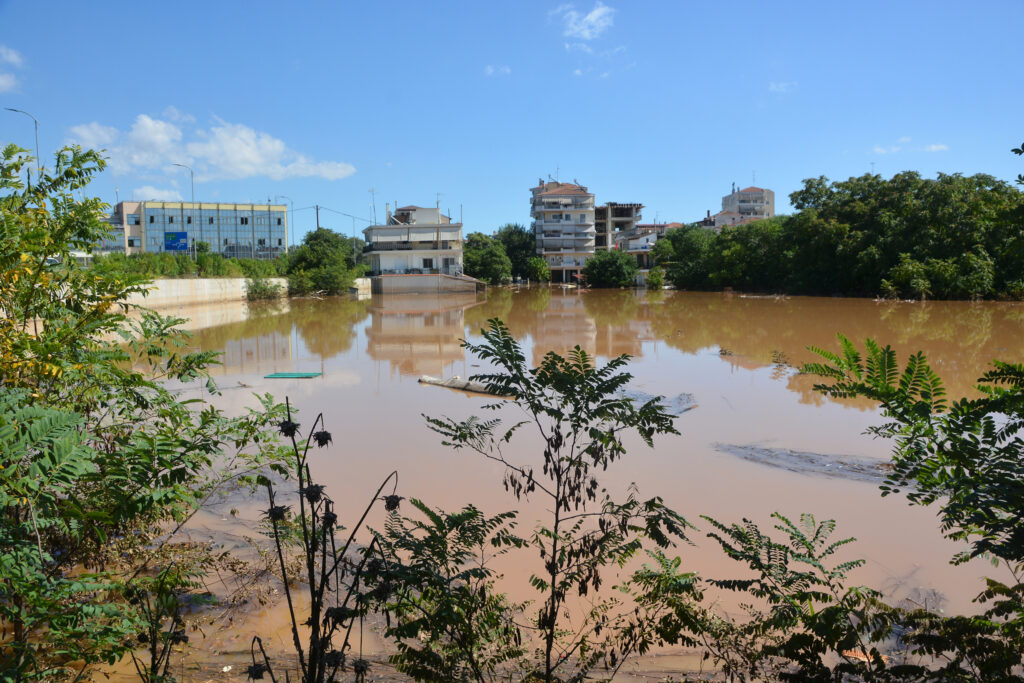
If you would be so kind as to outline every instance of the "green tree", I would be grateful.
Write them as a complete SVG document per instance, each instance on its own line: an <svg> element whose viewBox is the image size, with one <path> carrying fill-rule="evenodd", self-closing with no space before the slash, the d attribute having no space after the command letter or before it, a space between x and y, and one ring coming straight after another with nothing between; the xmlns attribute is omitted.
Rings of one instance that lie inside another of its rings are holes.
<svg viewBox="0 0 1024 683"><path fill-rule="evenodd" d="M289 281L289 293L300 295L319 292L331 295L346 293L356 275L347 267L352 261L351 245L345 237L335 231L324 228L318 228L306 234L301 245L290 253L286 270Z"/></svg>
<svg viewBox="0 0 1024 683"><path fill-rule="evenodd" d="M585 263L583 273L588 286L597 288L620 287L634 287L639 268L634 257L622 251L613 250L611 251L599 251Z"/></svg>
<svg viewBox="0 0 1024 683"><path fill-rule="evenodd" d="M633 487L625 500L617 503L599 485L595 475L625 455L624 437L633 432L650 446L655 435L677 433L659 398L638 405L620 394L631 376L622 370L629 359L623 355L600 367L577 345L566 358L549 351L538 368L529 369L522 348L501 321L493 319L483 332L483 344L463 343L480 360L496 367L496 372L471 378L485 383L492 393L505 397L528 415L528 419L505 428L499 420L427 418L428 423L453 449L467 448L504 466L503 485L516 497L536 495L546 498L551 516L536 528L528 541L543 563L544 571L529 578L541 598L535 620L538 636L534 680L585 680L589 671L603 661L615 672L627 656L650 645L654 638L650 628L654 614L641 621L633 609L598 593L608 573L634 557L649 541L663 548L684 537L687 521L664 505L660 497L641 501ZM512 462L502 448L526 428L534 429L542 463ZM591 605L583 623L571 623L565 613L566 600L570 595L587 596ZM500 410L504 402L487 407Z"/></svg>
<svg viewBox="0 0 1024 683"><path fill-rule="evenodd" d="M546 261L541 257L531 257L527 263L525 277L531 281L540 282L548 282L551 278L551 271Z"/></svg>
<svg viewBox="0 0 1024 683"><path fill-rule="evenodd" d="M81 678L95 662L116 660L130 648L124 635L137 632L141 617L124 593L134 576L144 573L185 522L215 491L276 461L280 453L269 427L281 414L266 396L260 408L229 419L203 401L180 402L164 382L186 385L207 379L210 391L217 391L205 370L215 357L211 352L187 352L187 335L176 328L181 322L126 304L127 297L144 289L144 280L80 267L70 252L91 250L108 228L100 218L105 205L81 192L105 163L96 153L68 147L57 154L51 170L26 189L19 176L33 162L22 149L8 145L0 157L0 386L0 451L5 455L0 480L0 620L6 625L0 655L0 679L55 679L74 667Z"/></svg>
<svg viewBox="0 0 1024 683"><path fill-rule="evenodd" d="M648 289L654 291L661 290L664 285L664 272L661 268L655 267L648 272L646 279L646 285Z"/></svg>
<svg viewBox="0 0 1024 683"><path fill-rule="evenodd" d="M537 255L536 239L533 233L520 224L511 223L505 225L498 229L494 236L504 247L511 264L512 278L528 278L530 260Z"/></svg>
<svg viewBox="0 0 1024 683"><path fill-rule="evenodd" d="M467 234L463 247L464 272L468 275L479 279L493 285L509 283L512 278L512 266L503 244L496 239L478 232Z"/></svg>

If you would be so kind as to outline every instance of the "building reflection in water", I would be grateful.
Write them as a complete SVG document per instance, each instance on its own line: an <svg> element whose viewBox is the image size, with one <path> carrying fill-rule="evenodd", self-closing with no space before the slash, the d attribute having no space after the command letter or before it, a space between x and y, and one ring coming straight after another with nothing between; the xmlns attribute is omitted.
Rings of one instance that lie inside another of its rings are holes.
<svg viewBox="0 0 1024 683"><path fill-rule="evenodd" d="M371 321L365 329L368 355L376 361L388 362L393 375L418 377L422 375L445 377L456 372L451 368L457 363L465 363L465 353L460 344L465 335L465 311L482 303L475 293L435 295L426 294L374 296L369 307ZM466 374L465 368L458 368L459 373Z"/></svg>
<svg viewBox="0 0 1024 683"><path fill-rule="evenodd" d="M228 374L252 372L262 372L268 368L290 365L294 355L291 337L277 332L272 332L255 336L229 340L225 342L221 359L222 366L217 374Z"/></svg>

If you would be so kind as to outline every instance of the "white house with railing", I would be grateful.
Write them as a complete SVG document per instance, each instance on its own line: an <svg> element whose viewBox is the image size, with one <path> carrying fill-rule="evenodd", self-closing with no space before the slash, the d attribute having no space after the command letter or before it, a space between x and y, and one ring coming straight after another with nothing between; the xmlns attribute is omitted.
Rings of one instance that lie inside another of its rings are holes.
<svg viewBox="0 0 1024 683"><path fill-rule="evenodd" d="M367 244L365 252L369 255L371 275L408 274L438 274L461 275L463 264L463 240L461 223L454 223L437 208L427 208L415 206L395 208L394 214L388 207L385 225L372 225L363 231Z"/></svg>

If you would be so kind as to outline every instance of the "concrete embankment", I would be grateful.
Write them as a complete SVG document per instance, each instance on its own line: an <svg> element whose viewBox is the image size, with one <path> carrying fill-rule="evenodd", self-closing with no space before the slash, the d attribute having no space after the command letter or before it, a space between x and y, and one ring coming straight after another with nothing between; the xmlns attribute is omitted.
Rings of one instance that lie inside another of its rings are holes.
<svg viewBox="0 0 1024 683"><path fill-rule="evenodd" d="M147 296L135 295L129 298L128 303L154 308L164 308L177 306L246 300L246 278L191 278L189 279L158 279L154 280ZM283 294L287 292L287 280L283 278L267 278L266 281L280 286Z"/></svg>

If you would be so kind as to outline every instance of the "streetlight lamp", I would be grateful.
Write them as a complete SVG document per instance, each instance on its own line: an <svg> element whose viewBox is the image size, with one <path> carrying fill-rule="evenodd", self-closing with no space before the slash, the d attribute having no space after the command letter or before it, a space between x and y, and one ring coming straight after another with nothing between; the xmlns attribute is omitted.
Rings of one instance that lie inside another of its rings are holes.
<svg viewBox="0 0 1024 683"><path fill-rule="evenodd" d="M5 107L5 110L17 113L21 113L29 117L33 120L35 129L35 146L36 150L37 176L42 168L39 150L38 131L38 120L31 114L22 110L13 108Z"/></svg>
<svg viewBox="0 0 1024 683"><path fill-rule="evenodd" d="M286 242L294 242L294 226L293 222L294 218L294 202L288 195L275 195L275 202L280 198L288 199L290 207L289 225L291 240L286 239ZM292 243L289 248L294 245Z"/></svg>
<svg viewBox="0 0 1024 683"><path fill-rule="evenodd" d="M194 170L189 166L178 163L172 163L172 165L184 168L190 171L191 201L192 205L191 209L193 218L195 218L194 184ZM198 232L198 219L192 224L196 227L192 228ZM193 237L192 240L193 246L195 241Z"/></svg>

